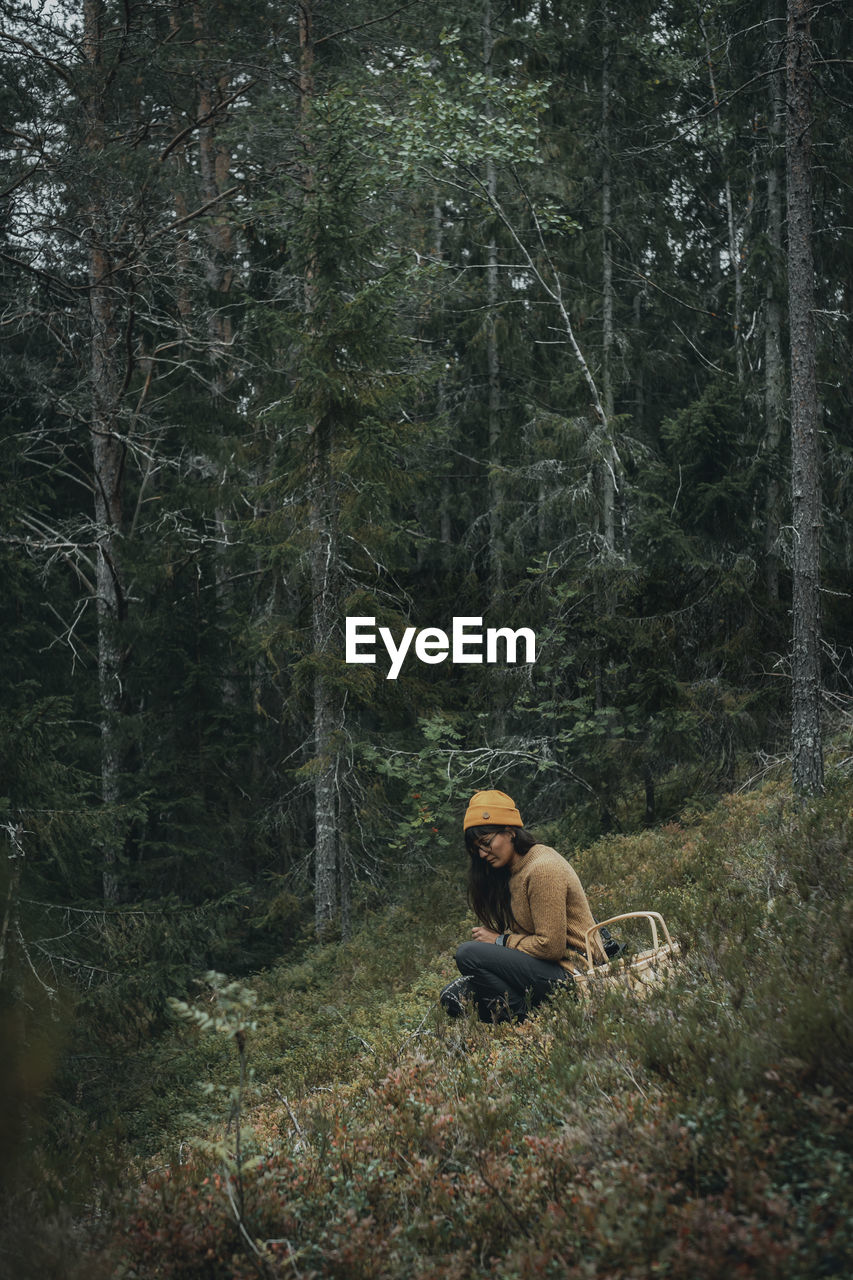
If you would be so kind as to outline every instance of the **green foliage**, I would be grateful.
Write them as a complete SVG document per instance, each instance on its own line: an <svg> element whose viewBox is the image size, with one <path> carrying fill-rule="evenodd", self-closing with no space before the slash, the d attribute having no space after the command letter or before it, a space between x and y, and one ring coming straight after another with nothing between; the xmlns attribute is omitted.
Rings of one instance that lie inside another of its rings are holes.
<svg viewBox="0 0 853 1280"><path fill-rule="evenodd" d="M853 1259L849 1118L853 1097L846 1067L853 1045L849 859L832 858L837 880L820 892L818 872L832 852L850 848L850 778L836 778L831 795L798 813L781 787L729 797L715 810L653 832L604 839L573 857L598 911L660 906L686 954L671 980L642 999L609 990L584 1003L562 996L523 1027L451 1022L430 1008L448 963L398 909L346 948L316 948L304 964L269 973L249 990L216 977L217 998L193 1018L232 1036L257 1021L248 1044L262 1066L243 1149L245 1205L237 1228L226 1171L201 1136L187 1158L146 1178L116 1223L109 1249L115 1273L129 1277L286 1276L295 1266L323 1277L363 1276L467 1278L490 1268L501 1275L589 1277L660 1272L687 1280L720 1280L736 1272L777 1280L844 1275ZM418 943L424 958L393 992L387 975ZM274 1066L264 1005L283 1010L277 1033L284 1046ZM322 1031L323 1000L333 993L340 1034ZM315 1010L311 1038L301 1039L307 1004Z"/></svg>
<svg viewBox="0 0 853 1280"><path fill-rule="evenodd" d="M25 859L25 887L28 895L58 891L84 893L93 887L98 870L87 855L87 847L96 842L108 815L94 813L91 802L96 781L74 762L74 731L68 723L70 708L68 699L40 696L35 681L20 684L0 708L0 817L11 839L13 830L19 828L20 853Z"/></svg>
<svg viewBox="0 0 853 1280"><path fill-rule="evenodd" d="M231 1039L237 1039L257 1029L257 1021L252 1017L258 997L254 990L236 981L229 982L224 975L212 970L204 974L204 981L211 993L212 1008L202 1008L174 998L169 999L169 1006L173 1012L199 1028L202 1032L222 1034Z"/></svg>
<svg viewBox="0 0 853 1280"><path fill-rule="evenodd" d="M448 819L461 798L464 787L453 768L454 757L459 751L463 735L442 715L420 720L423 745L419 750L393 750L367 743L362 749L361 756L370 769L393 784L390 788L395 822L388 844L391 850L399 851L407 859L421 861L428 855L446 851L457 844L455 829L451 835Z"/></svg>
<svg viewBox="0 0 853 1280"><path fill-rule="evenodd" d="M850 1247L848 1139L850 1030L849 789L795 814L779 792L733 798L709 815L716 797L787 748L787 447L773 440L765 402L770 295L784 299L784 267L770 231L770 178L782 152L773 120L778 41L765 16L733 3L499 6L271 5L104 6L97 67L76 27L13 3L3 41L0 260L5 339L0 359L0 783L3 1087L11 1105L8 1221L55 1221L28 1244L39 1280L65 1245L68 1270L90 1214L106 1212L131 1150L147 1171L162 1148L122 1240L79 1262L81 1274L167 1275L625 1275L843 1275ZM599 914L655 901L687 947L683 976L645 1005L555 1006L532 1033L444 1025L432 1005L464 925L457 814L476 785L505 785L577 861ZM837 716L849 709L851 548L847 299L850 157L840 62L816 66L814 147L822 157L815 235L819 377L824 405L827 692ZM336 630L345 613L373 614L381 625L444 625L453 611L536 629L539 661L514 671L412 667L396 683L344 662ZM115 544L122 587L118 798L104 803L92 454L93 383L107 346L116 366L110 429L123 449ZM319 676L336 694L341 872L351 874L354 936L344 947L309 945L316 750L313 695ZM607 433L529 262L559 280L587 365L614 400L608 428L619 454L611 546L603 517ZM221 1132L221 1095L233 1096L237 1031L245 1037L261 1092L236 1215L233 1139ZM321 453L333 614L327 651L314 651L317 472ZM90 284L97 234L109 266L112 341L99 347ZM188 1003L195 974L227 970L231 1008ZM102 902L103 845L118 818L126 837L115 862L120 902ZM815 14L819 45L847 48L851 22L833 2ZM178 1000L220 1034L198 1038L168 1020L168 997ZM735 262L743 295L735 360Z"/></svg>
<svg viewBox="0 0 853 1280"><path fill-rule="evenodd" d="M749 408L730 385L717 386L711 383L700 399L661 424L661 440L668 473L667 496L673 495L671 517L675 516L679 503L685 504L677 523L706 547L710 541L736 547L744 553L749 546L749 536L756 484L755 468L751 454L748 426ZM661 530L665 523L659 511L656 526Z"/></svg>
<svg viewBox="0 0 853 1280"><path fill-rule="evenodd" d="M379 128L373 145L385 165L420 168L435 164L451 172L479 170L485 160L511 164L542 164L537 121L546 107L550 85L545 81L513 80L485 73L473 66L460 47L459 31L441 33L438 51L408 59L402 84L403 100L391 113L377 103L368 109L367 120ZM553 209L545 212L554 228L568 231L575 225Z"/></svg>

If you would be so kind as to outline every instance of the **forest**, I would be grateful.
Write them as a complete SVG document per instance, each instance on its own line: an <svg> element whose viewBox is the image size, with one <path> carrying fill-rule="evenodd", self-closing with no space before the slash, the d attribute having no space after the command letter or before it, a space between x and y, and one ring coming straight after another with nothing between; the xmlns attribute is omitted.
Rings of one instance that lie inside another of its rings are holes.
<svg viewBox="0 0 853 1280"><path fill-rule="evenodd" d="M849 1080L839 1068L853 1051L853 940L849 877L853 789L853 443L850 382L853 195L853 15L843 0L241 0L0 0L0 823L1 1267L16 1277L455 1277L842 1276L853 1266ZM531 1027L447 1029L434 1005L456 942L468 934L461 813L479 787L517 795L531 824L581 870L596 912L664 908L686 951L683 972L641 1010L607 997L596 1008L557 1002Z"/></svg>

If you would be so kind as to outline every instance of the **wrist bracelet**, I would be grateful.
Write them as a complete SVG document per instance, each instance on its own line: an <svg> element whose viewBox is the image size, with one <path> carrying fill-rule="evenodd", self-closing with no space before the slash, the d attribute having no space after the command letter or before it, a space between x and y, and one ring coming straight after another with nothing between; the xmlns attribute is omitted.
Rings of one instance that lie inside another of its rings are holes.
<svg viewBox="0 0 853 1280"><path fill-rule="evenodd" d="M507 933L500 933L495 939L495 945L506 947L507 943Z"/></svg>

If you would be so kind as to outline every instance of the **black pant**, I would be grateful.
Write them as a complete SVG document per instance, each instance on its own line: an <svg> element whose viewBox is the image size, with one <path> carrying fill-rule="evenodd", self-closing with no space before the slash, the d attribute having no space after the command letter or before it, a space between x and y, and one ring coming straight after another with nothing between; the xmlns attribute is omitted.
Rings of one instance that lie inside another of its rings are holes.
<svg viewBox="0 0 853 1280"><path fill-rule="evenodd" d="M513 1019L523 1022L529 1009L537 1006L554 990L558 983L571 982L571 976L559 964L538 959L518 950L484 942L470 941L459 945L455 959L462 976L443 990L440 999L445 1010L453 1016L460 1016L464 1011L465 997L474 998L480 1021L501 1022Z"/></svg>

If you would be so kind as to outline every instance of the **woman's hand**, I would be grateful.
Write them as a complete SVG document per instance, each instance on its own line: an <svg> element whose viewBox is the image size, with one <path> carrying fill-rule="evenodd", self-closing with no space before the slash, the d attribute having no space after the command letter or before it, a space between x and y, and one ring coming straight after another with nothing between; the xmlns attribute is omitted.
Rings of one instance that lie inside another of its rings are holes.
<svg viewBox="0 0 853 1280"><path fill-rule="evenodd" d="M472 929L472 934L473 940L483 942L494 944L499 935L495 932L488 929L482 926L477 926Z"/></svg>

